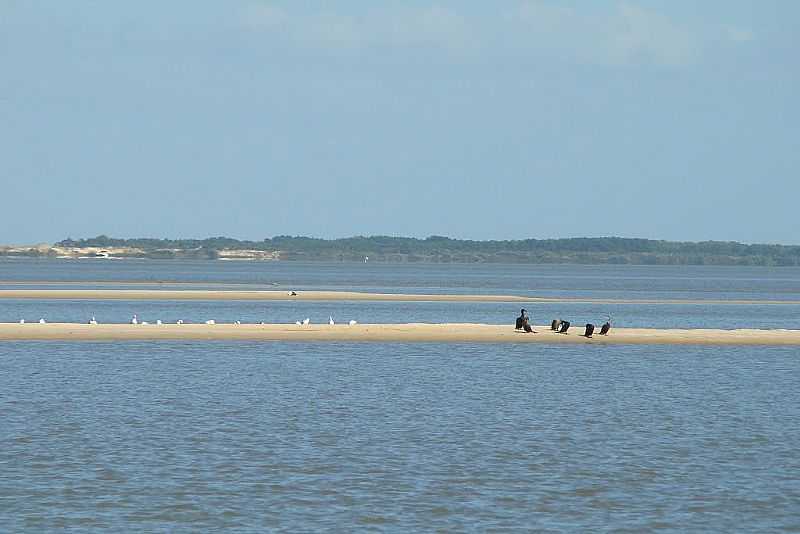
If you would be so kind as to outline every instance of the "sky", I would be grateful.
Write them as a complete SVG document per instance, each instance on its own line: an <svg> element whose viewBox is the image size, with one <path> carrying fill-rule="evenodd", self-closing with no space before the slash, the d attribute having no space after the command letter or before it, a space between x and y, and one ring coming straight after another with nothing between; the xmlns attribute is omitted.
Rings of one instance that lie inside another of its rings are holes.
<svg viewBox="0 0 800 534"><path fill-rule="evenodd" d="M116 2L77 0L0 0L0 243L35 243L93 236L195 238L221 235L256 240L277 235L304 235L327 238L358 235L445 236L478 240L607 236L800 244L800 104L800 2L773 0L552 1L542 0L339 1L191 0Z"/></svg>

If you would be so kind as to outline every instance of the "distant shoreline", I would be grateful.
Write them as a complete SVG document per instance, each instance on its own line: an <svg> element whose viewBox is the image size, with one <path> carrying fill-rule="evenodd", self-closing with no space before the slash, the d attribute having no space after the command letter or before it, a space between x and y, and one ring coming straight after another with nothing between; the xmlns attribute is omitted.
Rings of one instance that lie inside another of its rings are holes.
<svg viewBox="0 0 800 534"><path fill-rule="evenodd" d="M297 236L278 236L257 241L218 237L202 239L163 239L143 238L121 239L101 235L93 238L75 240L67 239L57 243L26 246L0 246L0 257L34 257L107 260L124 258L147 259L192 259L238 261L320 261L374 263L455 263L617 265L725 265L748 266L800 266L800 245L748 244L718 241L686 242L614 237L474 241L432 236L424 239L390 236L360 236L330 240Z"/></svg>

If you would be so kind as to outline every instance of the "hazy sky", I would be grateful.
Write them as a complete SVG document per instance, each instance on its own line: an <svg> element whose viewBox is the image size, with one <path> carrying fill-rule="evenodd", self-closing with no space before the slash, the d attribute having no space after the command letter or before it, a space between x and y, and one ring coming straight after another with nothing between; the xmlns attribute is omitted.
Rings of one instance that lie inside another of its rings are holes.
<svg viewBox="0 0 800 534"><path fill-rule="evenodd" d="M333 237L377 234L496 239L613 235L665 239L800 243L800 83L800 1L446 1L160 1L0 0L0 243L26 243L92 236L202 237L216 235L255 239L281 234Z"/></svg>

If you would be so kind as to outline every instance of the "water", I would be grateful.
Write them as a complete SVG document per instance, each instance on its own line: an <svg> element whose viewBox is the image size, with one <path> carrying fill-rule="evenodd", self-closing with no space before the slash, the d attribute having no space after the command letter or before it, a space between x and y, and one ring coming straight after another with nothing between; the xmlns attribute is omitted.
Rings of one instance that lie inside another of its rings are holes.
<svg viewBox="0 0 800 534"><path fill-rule="evenodd" d="M573 324L602 323L610 316L616 326L667 328L800 328L800 268L585 266L364 264L267 262L65 260L0 260L0 288L222 288L291 290L327 289L395 293L464 293L624 299L693 299L700 304L653 304L545 303L527 307L535 323L548 325L553 318L569 319ZM449 322L509 324L519 312L519 303L474 303L320 302L120 301L0 300L0 322L37 321L42 317L51 322L86 322L93 315L102 323L125 323L136 313L142 320L201 322L213 318L218 322L291 323L309 316L314 323L327 323L329 315L342 322L354 319L362 323ZM704 302L742 299L763 301L745 305ZM797 302L790 304L768 304L775 300Z"/></svg>
<svg viewBox="0 0 800 534"><path fill-rule="evenodd" d="M329 316L342 323L353 319L363 323L465 323L512 324L520 309L521 303L405 302L343 301L317 302L302 301L288 302L160 301L0 300L0 322L15 322L22 318L31 323L43 318L50 322L85 322L94 315L100 323L127 323L134 313L143 320L153 323L158 319L172 324L179 319L187 323L199 323L212 318L218 323L231 323L238 320L244 323L291 323L308 317L316 324L327 324ZM533 305L523 304L536 324L548 324L557 317L570 320L575 326L589 322L601 325L610 315L617 327L678 328L779 328L800 329L800 303L796 305L622 304L543 303Z"/></svg>
<svg viewBox="0 0 800 534"><path fill-rule="evenodd" d="M462 293L631 299L653 298L724 299L765 299L800 300L800 267L619 266L548 265L327 263L124 260L56 260L0 259L0 288L43 287L86 287L142 287L185 288L187 283L194 288L290 289L301 290L320 289L399 293Z"/></svg>
<svg viewBox="0 0 800 534"><path fill-rule="evenodd" d="M0 518L8 531L73 528L110 530L203 531L219 529L307 531L371 528L381 531L479 531L524 528L561 530L787 531L800 528L800 376L795 349L632 347L206 343L110 344L14 343L4 345L0 368L2 426L0 430Z"/></svg>
<svg viewBox="0 0 800 534"><path fill-rule="evenodd" d="M0 531L65 530L191 532L230 529L240 531L633 531L800 531L800 353L793 347L596 346L181 342L90 343L3 342L0 353ZM338 289L392 291L557 294L619 298L668 298L796 300L799 294L800 270L792 269L368 265L259 264L227 264L219 262L51 262L17 260L0 263L0 287L64 287L71 280L87 287L151 284L155 286ZM92 313L105 322L125 322L135 312L143 318L290 321L309 315L318 323L329 316L366 322L509 322L519 310L514 303L238 302L0 301L0 322L19 318L84 321ZM577 303L538 305L532 310L539 320L555 315L598 322L606 312L627 326L797 327L799 305L594 305Z"/></svg>

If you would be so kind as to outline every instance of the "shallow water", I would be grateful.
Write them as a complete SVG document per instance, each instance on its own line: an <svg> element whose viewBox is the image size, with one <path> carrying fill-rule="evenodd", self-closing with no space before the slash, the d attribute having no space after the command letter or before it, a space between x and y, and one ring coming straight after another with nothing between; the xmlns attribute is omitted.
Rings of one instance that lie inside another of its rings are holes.
<svg viewBox="0 0 800 534"><path fill-rule="evenodd" d="M476 531L499 530L586 531L800 531L800 353L796 347L598 346L180 342L97 343L0 342L0 530L202 531L231 528L243 531ZM621 298L800 300L800 269L518 266L468 266L300 264L234 264L222 262L54 262L0 260L0 287L65 287L58 281L78 281L77 287L132 286L133 281L162 286L328 289L398 292L489 293ZM375 322L476 322L510 324L520 307L515 303L289 302L223 302L0 300L0 321L28 320L126 322L134 312L145 320L289 322L299 319ZM618 326L798 328L800 305L640 304L553 304L529 307L535 322L545 323L554 317L598 324L611 314Z"/></svg>
<svg viewBox="0 0 800 534"><path fill-rule="evenodd" d="M566 319L577 325L588 323L602 324L610 316L616 326L666 328L800 328L800 268L680 267L616 266L365 264L270 262L64 260L0 260L0 288L126 288L137 287L301 290L324 289L385 292L509 294L542 296L623 299L698 299L701 303L690 304L546 303L525 306L536 324L549 324L553 318ZM326 302L118 301L0 300L0 322L37 321L42 317L51 322L86 322L94 315L100 323L125 323L135 314L144 320L199 322L214 318L217 322L290 323L309 317L314 323L327 323L329 316L342 323L353 319L362 323L451 322L510 324L519 312L520 303L427 302L423 303L348 301ZM703 303L702 300L721 300L752 299L771 301L797 301L797 304L733 304Z"/></svg>
<svg viewBox="0 0 800 534"><path fill-rule="evenodd" d="M86 323L93 315L100 323L127 323L135 313L141 319L153 323L157 320L173 323L179 319L187 323L199 323L212 318L218 323L231 323L238 320L244 323L291 323L309 317L314 324L326 324L331 316L338 322L345 323L352 319L362 323L463 323L512 324L520 309L521 303L329 301L314 302L304 301L287 302L219 301L129 301L4 300L0 299L0 322L16 322L21 318L31 323L43 318L50 322ZM774 328L800 329L800 305L664 304L629 304L543 303L524 305L535 324L549 324L553 318L568 319L575 325L588 323L602 324L610 316L617 327L678 328Z"/></svg>
<svg viewBox="0 0 800 534"><path fill-rule="evenodd" d="M0 521L8 531L83 528L114 530L205 531L221 528L295 531L346 530L367 526L388 531L480 531L523 527L547 530L787 531L800 528L800 369L795 348L621 347L231 343L47 343L3 343L0 361L0 466Z"/></svg>
<svg viewBox="0 0 800 534"><path fill-rule="evenodd" d="M484 293L514 295L632 299L767 299L800 300L800 268L792 267L638 266L451 264L417 264L187 261L129 260L44 260L0 258L0 288L55 287L68 281L70 288L115 287L143 287L185 288L187 283L196 288L229 288L233 286L246 289L347 290L398 293Z"/></svg>

